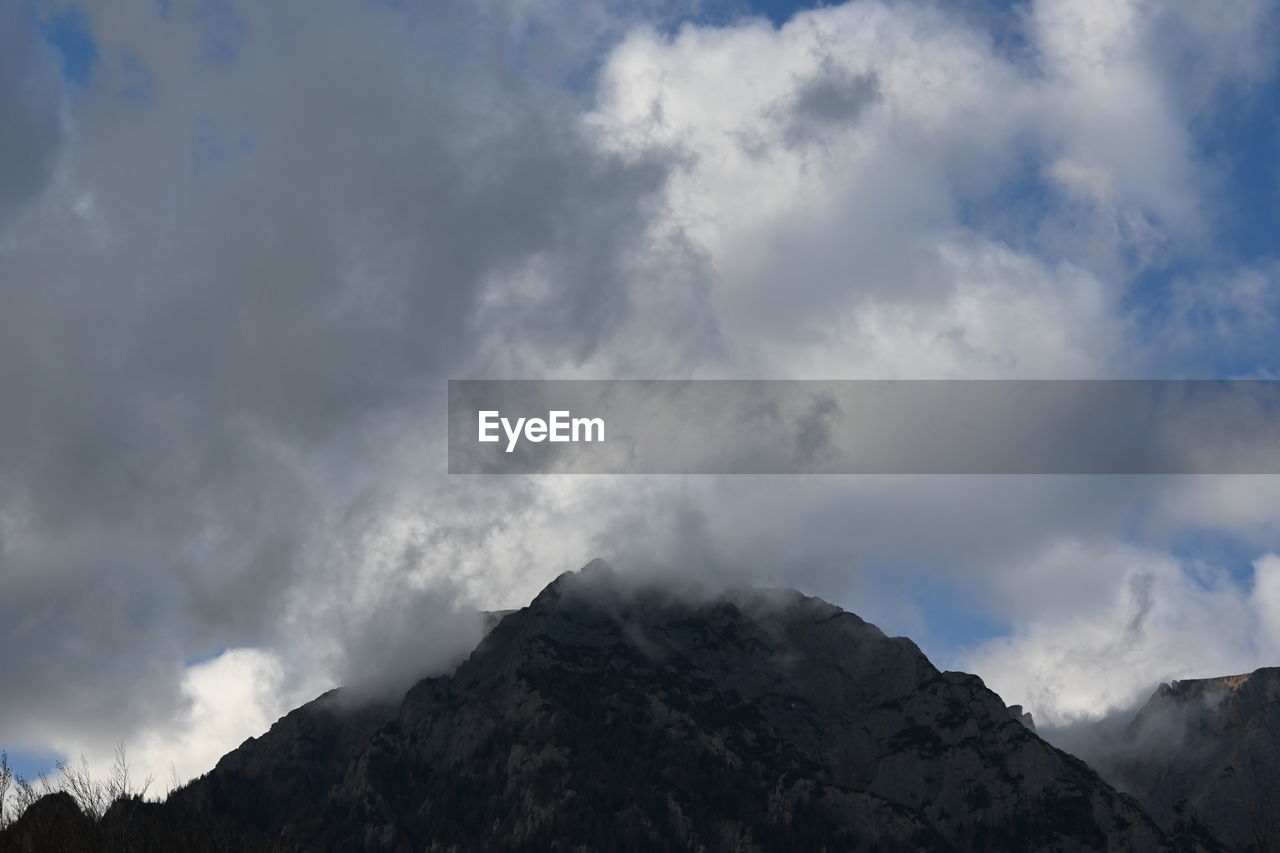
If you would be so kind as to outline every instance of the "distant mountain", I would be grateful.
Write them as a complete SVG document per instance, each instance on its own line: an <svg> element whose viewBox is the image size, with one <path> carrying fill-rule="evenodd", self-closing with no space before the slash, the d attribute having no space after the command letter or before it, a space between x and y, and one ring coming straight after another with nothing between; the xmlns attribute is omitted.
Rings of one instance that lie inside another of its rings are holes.
<svg viewBox="0 0 1280 853"><path fill-rule="evenodd" d="M633 587L601 563L553 581L528 607L504 616L454 674L420 681L396 704L360 705L345 691L334 691L296 710L222 759L214 770L177 792L164 805L123 801L100 822L98 847L64 849L387 851L518 850L751 851L1158 851L1188 844L1174 841L1129 797L1118 793L1083 762L1047 744L975 676L937 670L909 639L891 638L851 613L792 591L743 590L704 600L653 587ZM0 850L23 849L21 834L11 829Z"/></svg>
<svg viewBox="0 0 1280 853"><path fill-rule="evenodd" d="M1280 851L1280 668L1267 668L1241 675L1164 683L1107 746L1107 756L1099 756L1098 764L1108 777L1138 798L1154 818L1166 827L1197 826L1213 833L1231 849L1246 851Z"/></svg>

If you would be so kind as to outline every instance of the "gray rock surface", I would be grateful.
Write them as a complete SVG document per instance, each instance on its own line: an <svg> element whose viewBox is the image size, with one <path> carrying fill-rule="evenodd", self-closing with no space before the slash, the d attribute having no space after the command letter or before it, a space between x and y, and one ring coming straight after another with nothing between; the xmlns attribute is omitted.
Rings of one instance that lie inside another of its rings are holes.
<svg viewBox="0 0 1280 853"><path fill-rule="evenodd" d="M710 598L630 585L600 563L554 581L528 607L505 615L452 675L420 681L396 704L360 705L344 691L333 692L293 712L222 759L214 770L159 805L129 809L133 850L290 849L312 851L579 850L824 851L1151 851L1172 849L1167 837L1133 800L1116 792L1085 764L1045 743L975 676L937 670L911 641L887 636L855 615L792 591L744 590Z"/></svg>
<svg viewBox="0 0 1280 853"><path fill-rule="evenodd" d="M1142 801L1151 815L1165 827L1198 826L1207 829L1234 851L1280 851L1280 668L1264 668L1248 674L1181 681L1161 685L1125 729L1110 759L1101 762L1112 779Z"/></svg>
<svg viewBox="0 0 1280 853"><path fill-rule="evenodd" d="M244 812L246 798L260 809L254 829L311 850L536 849L736 850L1159 850L1167 844L1162 834L1132 801L1118 794L1083 763L1038 739L976 676L938 671L909 639L890 638L851 613L791 591L743 591L694 602L657 589L632 588L602 565L554 581L529 607L505 616L453 676L422 681L394 709L366 709L352 718L333 695L289 715L263 737L233 752L185 795L206 808Z"/></svg>

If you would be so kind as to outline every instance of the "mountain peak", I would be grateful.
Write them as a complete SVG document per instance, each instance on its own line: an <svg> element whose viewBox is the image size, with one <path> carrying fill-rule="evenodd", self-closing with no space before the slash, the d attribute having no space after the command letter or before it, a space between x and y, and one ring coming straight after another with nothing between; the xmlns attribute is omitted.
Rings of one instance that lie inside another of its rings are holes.
<svg viewBox="0 0 1280 853"><path fill-rule="evenodd" d="M792 590L734 589L715 596L697 588L633 581L595 561L550 583L529 605L502 618L453 674L420 681L397 705L350 710L326 699L302 707L222 759L214 770L150 811L130 813L135 826L153 820L145 835L165 850L184 846L188 826L235 828L262 847L322 851L433 849L493 849L798 850L1166 850L1167 839L1142 811L1079 761L1043 742L973 675L940 671L907 639L891 638L850 612Z"/></svg>
<svg viewBox="0 0 1280 853"><path fill-rule="evenodd" d="M1280 739L1273 734L1280 730L1280 668L1270 667L1236 675L1175 681L1161 685L1127 725L1120 740L1111 746L1103 766L1111 779L1138 798L1153 817L1168 828L1187 825L1202 833L1211 830L1232 849L1269 850L1280 844L1280 807L1273 795L1280 787Z"/></svg>
<svg viewBox="0 0 1280 853"><path fill-rule="evenodd" d="M938 671L909 639L891 638L850 612L793 590L737 589L714 595L695 587L633 581L598 560L554 580L529 605L504 617L454 674L416 684L391 719L336 729L322 717L276 728L194 787L212 802L234 799L236 791L255 791L252 808L273 816L260 830L271 839L286 831L310 849L377 850L467 847L483 835L491 846L515 849L630 847L636 849L883 849L1090 850L1113 843L1143 850L1162 849L1165 839L1143 813L1081 763L1041 741L976 676ZM298 753L297 738L321 745L333 769L309 782L323 792L319 801L286 789L268 796L282 757Z"/></svg>
<svg viewBox="0 0 1280 853"><path fill-rule="evenodd" d="M1165 697L1176 700L1186 701L1208 698L1214 701L1230 696L1247 689L1259 689L1264 691L1280 687L1280 667L1264 667L1248 673L1199 679L1183 679L1161 684L1152 698Z"/></svg>

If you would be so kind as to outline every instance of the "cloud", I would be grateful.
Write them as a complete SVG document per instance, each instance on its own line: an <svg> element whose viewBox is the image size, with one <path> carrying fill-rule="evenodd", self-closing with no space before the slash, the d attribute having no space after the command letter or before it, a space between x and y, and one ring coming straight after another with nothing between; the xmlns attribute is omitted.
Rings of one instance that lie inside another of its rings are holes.
<svg viewBox="0 0 1280 853"><path fill-rule="evenodd" d="M1061 726L1133 707L1163 681L1234 674L1273 664L1280 655L1280 634L1276 630L1280 599L1277 595L1280 558L1267 554L1253 563L1252 583L1242 582L1223 569L1193 562L1182 562L1166 554L1129 547L1100 547L1065 541L1025 567L1010 595L1022 601L1011 635L981 644L961 659L1009 702L1023 704L1048 726Z"/></svg>
<svg viewBox="0 0 1280 853"><path fill-rule="evenodd" d="M1061 147L1069 142L1053 125L1075 125L1077 106L1061 90L1066 72L1048 79L998 53L988 35L957 18L926 6L854 3L799 15L777 32L755 21L728 28L685 27L674 38L639 30L615 50L604 70L601 102L593 119L615 151L667 145L685 153L667 186L667 228L680 229L705 251L714 277L720 329L735 368L765 376L793 370L799 375L936 376L1091 375L1123 365L1116 290L1093 242L1070 247L1075 259L1048 262L1034 250L1056 218L1051 205L1013 230L988 200L1027 182L1026 157L1044 162L1046 174L1068 174ZM1193 195L1172 173L1192 167L1177 148L1166 171L1152 176L1149 191L1169 194L1171 209ZM1088 158L1103 185L1132 174L1123 157L1146 155L1136 144L1131 153L1108 149ZM1125 200L1126 216L1142 218L1147 199ZM1163 141L1160 126L1145 129Z"/></svg>
<svg viewBox="0 0 1280 853"><path fill-rule="evenodd" d="M283 662L272 652L248 648L229 649L211 660L186 668L180 685L186 704L185 708L128 745L127 754L131 775L138 783L151 778L150 796L162 795L174 785L174 780L183 781L210 770L229 747L261 734L282 715L313 696L324 687L318 683L289 691ZM83 756L93 772L102 772L111 766L111 756L99 750ZM71 739L62 744L54 743L74 755L82 745Z"/></svg>
<svg viewBox="0 0 1280 853"><path fill-rule="evenodd" d="M13 118L0 145L0 745L100 752L121 739L144 744L147 764L192 772L292 701L337 681L445 664L469 636L467 608L519 606L556 574L599 554L624 571L690 571L719 582L768 581L826 595L947 655L947 629L921 600L937 590L1015 628L1013 638L972 658L1013 690L1050 696L1012 657L1023 647L1048 658L1055 642L1099 661L1091 631L1138 650L1084 693L1082 662L1061 690L1063 714L1119 702L1140 667L1174 667L1145 637L1207 628L1255 605L1227 580L1197 585L1165 550L1196 523L1247 524L1256 543L1276 536L1263 496L1214 510L1186 484L1102 481L450 478L444 474L443 380L452 377L1083 377L1184 372L1207 358L1194 319L1211 302L1218 339L1247 330L1253 370L1269 366L1266 328L1239 309L1262 305L1266 264L1210 260L1183 278L1199 283L1164 327L1132 314L1131 286L1144 275L1199 254L1216 228L1214 174L1197 137L1217 90L1265 85L1274 49L1252 33L1271 18L1265 4L1240 1L1230 22L1183 4L1035 2L1013 15L976 5L858 2L800 13L778 29L761 20L692 20L684 5L225 3L214 17L189 4L135 0L84 9L97 51L91 82L68 97L34 25L0 28L0 101ZM1250 659L1244 634L1211 648L1175 647L1205 668ZM1135 515L1156 545L1123 547ZM1063 583L1083 566L1110 566L1089 585ZM1137 640L1127 632L1144 594L1150 603ZM1205 69L1196 92L1184 85L1188 66ZM254 711L242 719L222 694Z"/></svg>
<svg viewBox="0 0 1280 853"><path fill-rule="evenodd" d="M43 190L53 178L56 155L63 138L62 109L62 91L51 49L41 40L35 20L24 9L14 6L0 12L0 108L5 116L4 128L0 132L0 227L26 202Z"/></svg>
<svg viewBox="0 0 1280 853"><path fill-rule="evenodd" d="M101 61L74 105L75 144L57 148L49 138L13 152L55 158L60 180L22 188L24 216L8 223L0 253L0 532L0 641L5 743L43 743L68 731L88 742L133 737L188 712L183 661L229 645L279 655L292 682L349 676L371 625L395 624L395 608L439 599L450 613L456 593L411 594L435 577L464 573L481 560L495 523L516 524L536 498L536 487L506 491L444 480L442 438L433 415L447 375L492 369L527 351L551 365L579 363L598 347L630 304L624 287L647 268L640 240L667 167L660 153L626 158L598 151L577 120L578 103L556 67L530 75L525 52L539 48L527 10L488 13L464 3L420 13L386 6L226 7L236 26L218 27L184 4L121 3L87 13ZM353 624L336 634L324 620L340 610ZM153 82L145 99L129 87L139 72ZM469 506L471 516L449 519L440 507ZM697 331L696 310L684 310L681 322Z"/></svg>

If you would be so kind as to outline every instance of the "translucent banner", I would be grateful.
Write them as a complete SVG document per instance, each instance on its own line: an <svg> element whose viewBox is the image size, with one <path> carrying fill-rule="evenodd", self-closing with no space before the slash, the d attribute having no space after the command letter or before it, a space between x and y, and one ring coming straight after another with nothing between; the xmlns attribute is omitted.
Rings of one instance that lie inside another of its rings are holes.
<svg viewBox="0 0 1280 853"><path fill-rule="evenodd" d="M455 380L449 382L449 472L455 474L1062 474L1074 475L1280 474L1280 382L1267 380L991 380L861 380L839 381L717 380Z"/></svg>

